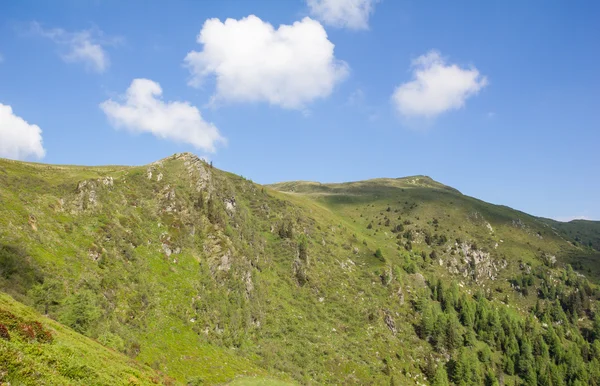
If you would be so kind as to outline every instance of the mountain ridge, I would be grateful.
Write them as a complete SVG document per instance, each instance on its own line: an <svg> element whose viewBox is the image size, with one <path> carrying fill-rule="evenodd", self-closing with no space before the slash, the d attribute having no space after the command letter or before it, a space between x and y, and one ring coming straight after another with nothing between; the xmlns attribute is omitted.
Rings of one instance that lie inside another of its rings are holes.
<svg viewBox="0 0 600 386"><path fill-rule="evenodd" d="M574 364L552 353L534 364L536 377L553 371L573 386L575 381L591 382L596 379L595 337L592 333L597 307L596 284L600 276L599 251L537 217L472 198L423 176L332 184L293 182L264 186L216 168L191 153L179 153L146 165L95 167L35 167L27 163L0 160L0 290L71 328L172 377L179 384L218 384L267 377L306 384L435 384L437 378L460 384L461 374L454 364L472 363L473 378L467 386L504 378L506 383L529 379L512 347L548 337L541 333L549 324L560 330L560 345L566 351L588 349L578 376L567 375ZM477 321L490 315L509 324L472 323L470 314L463 314L472 307ZM443 334L429 325L429 317L442 327ZM595 237L595 228L584 227L587 235ZM469 352L487 352L471 358Z"/></svg>

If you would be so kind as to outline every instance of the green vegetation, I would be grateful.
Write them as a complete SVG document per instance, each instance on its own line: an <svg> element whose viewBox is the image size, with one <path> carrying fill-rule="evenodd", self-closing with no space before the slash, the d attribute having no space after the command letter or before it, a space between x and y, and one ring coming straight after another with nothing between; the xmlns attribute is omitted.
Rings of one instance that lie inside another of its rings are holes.
<svg viewBox="0 0 600 386"><path fill-rule="evenodd" d="M82 336L16 302L8 296L0 294L0 384L27 385L51 384L56 385L86 385L95 384L118 385L138 385L175 384L173 380L121 354L106 348L91 339Z"/></svg>
<svg viewBox="0 0 600 386"><path fill-rule="evenodd" d="M191 154L179 154L143 167L87 167L43 165L0 160L0 290L58 322L38 316L26 317L27 321L42 320L42 331L59 330L96 350L110 352L115 358L93 374L99 384L129 383L123 369L135 363L140 384L149 379L178 384L306 384L559 385L599 384L600 323L597 285L600 253L544 219L476 200L423 176L329 185L297 181L265 187L209 166ZM85 383L30 369L49 363L31 355L31 361L11 362L5 379L34 384L38 373L50 384ZM31 344L68 359L71 352L58 344L58 333L50 343L0 339L0 344ZM595 236L596 223L578 228L592 241ZM93 360L82 354L80 364L94 368ZM153 378L166 373L170 378Z"/></svg>

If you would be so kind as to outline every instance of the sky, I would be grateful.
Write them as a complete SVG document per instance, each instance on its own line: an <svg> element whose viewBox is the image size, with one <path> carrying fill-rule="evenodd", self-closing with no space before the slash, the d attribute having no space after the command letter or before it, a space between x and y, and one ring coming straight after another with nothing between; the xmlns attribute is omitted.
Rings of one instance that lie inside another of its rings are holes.
<svg viewBox="0 0 600 386"><path fill-rule="evenodd" d="M596 1L418 1L390 0L176 1L59 0L51 2L25 0L0 3L0 157L45 163L95 165L114 164L143 165L178 152L192 152L212 161L215 166L264 184L293 180L336 182L425 174L470 196L564 222L574 218L600 220L600 3Z"/></svg>

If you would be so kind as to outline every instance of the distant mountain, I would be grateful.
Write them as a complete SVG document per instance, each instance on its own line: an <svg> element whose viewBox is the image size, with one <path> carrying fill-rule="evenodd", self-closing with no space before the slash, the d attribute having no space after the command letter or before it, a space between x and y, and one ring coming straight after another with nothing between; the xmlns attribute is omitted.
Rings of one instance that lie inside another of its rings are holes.
<svg viewBox="0 0 600 386"><path fill-rule="evenodd" d="M590 247L600 251L600 221L580 220L574 220L567 222L562 222L543 218L542 220L558 231L566 238L578 245L585 247Z"/></svg>
<svg viewBox="0 0 600 386"><path fill-rule="evenodd" d="M74 330L114 350L115 361L106 364L104 369L125 383L132 382L119 369L128 363L119 352L137 360L135 365L151 374L166 374L156 382L182 384L356 384L557 385L600 384L600 322L597 283L600 277L599 222L559 223L474 199L424 176L334 184L288 182L265 186L214 168L190 153L183 153L143 166L80 167L38 164L0 160L0 290ZM0 375L0 382L35 384L43 377L46 384L87 383L68 372L60 379L28 369L49 366L43 354L28 361L12 361ZM0 367L8 362L10 344L0 338ZM100 351L95 342L81 338L81 344ZM68 357L69 350L56 345L55 354ZM98 375L97 384L117 384Z"/></svg>

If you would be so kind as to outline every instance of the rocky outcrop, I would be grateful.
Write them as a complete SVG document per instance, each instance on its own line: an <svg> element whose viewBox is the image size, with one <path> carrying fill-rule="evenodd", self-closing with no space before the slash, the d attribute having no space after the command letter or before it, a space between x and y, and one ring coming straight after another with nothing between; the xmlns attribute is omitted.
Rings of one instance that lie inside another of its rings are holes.
<svg viewBox="0 0 600 386"><path fill-rule="evenodd" d="M235 213L236 209L236 203L235 198L231 197L224 200L224 203L225 209L228 213L228 214L232 215Z"/></svg>
<svg viewBox="0 0 600 386"><path fill-rule="evenodd" d="M187 173L191 180L197 192L204 191L212 192L214 189L212 182L212 175L206 162L197 156L191 153L179 153L172 156L172 159L179 160L183 160Z"/></svg>
<svg viewBox="0 0 600 386"><path fill-rule="evenodd" d="M397 330L394 319L393 319L391 314L387 309L385 312L384 321L389 330L394 334L398 333L397 332Z"/></svg>
<svg viewBox="0 0 600 386"><path fill-rule="evenodd" d="M174 188L167 184L162 190L160 196L161 204L161 208L163 211L168 213L177 212L176 203L175 198L176 200L176 193Z"/></svg>
<svg viewBox="0 0 600 386"><path fill-rule="evenodd" d="M495 280L500 270L506 268L507 264L507 260L497 260L491 257L490 253L484 251L469 243L463 242L459 244L455 243L454 249L459 251L458 255L453 255L447 260L440 259L440 265L444 265L444 262L450 273L461 275L466 278L469 277L479 283L484 279Z"/></svg>
<svg viewBox="0 0 600 386"><path fill-rule="evenodd" d="M101 189L111 189L114 185L114 181L113 177L109 176L90 180L84 180L78 183L75 193L76 195L74 202L75 212L84 211L88 209L96 207L98 204L98 191Z"/></svg>

